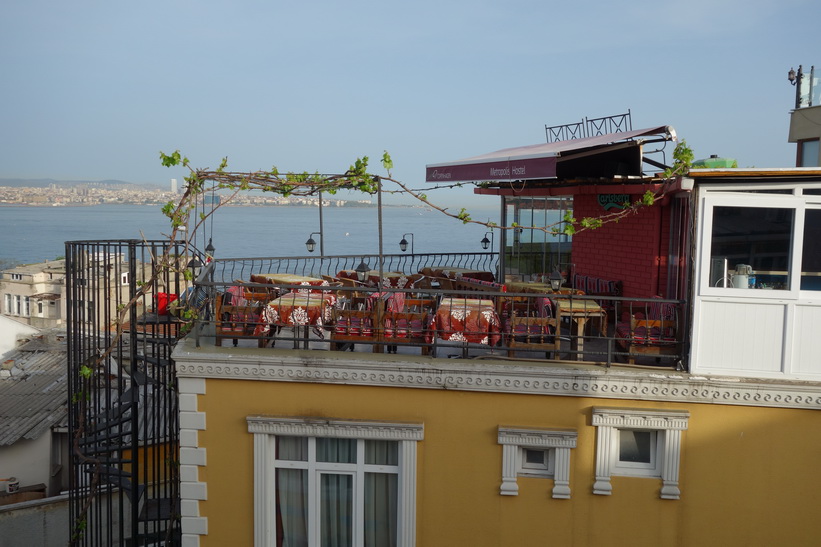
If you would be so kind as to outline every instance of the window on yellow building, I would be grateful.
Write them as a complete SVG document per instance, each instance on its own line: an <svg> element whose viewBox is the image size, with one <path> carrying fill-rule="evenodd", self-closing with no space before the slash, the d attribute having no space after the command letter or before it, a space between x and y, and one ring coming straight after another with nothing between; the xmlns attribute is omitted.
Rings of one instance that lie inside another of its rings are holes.
<svg viewBox="0 0 821 547"><path fill-rule="evenodd" d="M554 482L552 497L559 499L570 499L569 479L570 459L570 449L576 446L577 434L575 430L498 427L498 441L503 447L501 495L518 495L517 477L537 477L552 478Z"/></svg>
<svg viewBox="0 0 821 547"><path fill-rule="evenodd" d="M357 546L383 545L388 546L413 545L415 538L415 490L416 444L422 437L422 424L408 424L291 418L248 417L249 430L255 438L255 487L264 490L254 497L256 522L255 545L276 546L346 545Z"/></svg>
<svg viewBox="0 0 821 547"><path fill-rule="evenodd" d="M689 412L681 410L640 409L593 407L592 425L597 426L596 475L592 493L602 495L612 495L611 476L660 478L662 482L660 497L664 499L680 499L680 490L678 480L682 431L688 428Z"/></svg>

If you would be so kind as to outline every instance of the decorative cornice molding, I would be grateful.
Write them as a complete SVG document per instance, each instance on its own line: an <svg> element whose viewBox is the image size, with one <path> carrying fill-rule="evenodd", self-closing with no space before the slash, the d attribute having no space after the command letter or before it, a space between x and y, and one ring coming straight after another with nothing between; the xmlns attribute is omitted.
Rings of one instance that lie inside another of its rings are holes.
<svg viewBox="0 0 821 547"><path fill-rule="evenodd" d="M575 448L578 434L575 430L551 430L515 428L499 426L498 431L498 443L504 445L512 445L539 448L555 448L560 447L571 448Z"/></svg>
<svg viewBox="0 0 821 547"><path fill-rule="evenodd" d="M821 409L821 384L812 382L761 380L697 376L679 372L632 370L618 368L530 365L521 362L480 360L458 361L411 357L406 361L399 361L393 356L382 358L369 354L358 357L352 353L304 351L213 348L196 348L187 340L183 340L173 353L179 378L206 378L397 387L603 398L790 408Z"/></svg>
<svg viewBox="0 0 821 547"><path fill-rule="evenodd" d="M600 407L593 407L592 412L592 426L606 426L620 428L669 430L686 430L688 427L689 411L654 409L635 409Z"/></svg>
<svg viewBox="0 0 821 547"><path fill-rule="evenodd" d="M424 424L416 423L390 422L370 422L303 417L295 418L291 417L249 416L247 420L249 433L260 434L269 434L291 436L309 436L320 437L331 436L339 438L369 439L373 440L420 441L424 438Z"/></svg>

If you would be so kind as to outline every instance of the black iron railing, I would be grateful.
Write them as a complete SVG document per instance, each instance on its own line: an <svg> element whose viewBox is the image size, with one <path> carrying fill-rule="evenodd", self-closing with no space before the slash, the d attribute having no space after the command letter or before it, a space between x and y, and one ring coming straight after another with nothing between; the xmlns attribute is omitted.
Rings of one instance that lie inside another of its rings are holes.
<svg viewBox="0 0 821 547"><path fill-rule="evenodd" d="M628 109L627 113L597 118L585 118L579 122L554 126L545 126L547 143L591 137L611 133L632 131L631 113Z"/></svg>
<svg viewBox="0 0 821 547"><path fill-rule="evenodd" d="M168 253L168 242L131 240L72 242L66 243L66 273L68 348L68 389L71 442L70 457L70 534L72 545L179 545L179 418L176 375L170 356L182 324L176 317L162 313L173 295L183 294L188 284L184 270L192 255L183 244L174 244ZM165 267L157 264L162 255L172 257Z"/></svg>
<svg viewBox="0 0 821 547"><path fill-rule="evenodd" d="M326 275L323 286L212 280L205 274L200 285L203 295L196 333L198 344L245 345L262 348L371 351L429 355L435 357L496 357L564 361L585 361L609 365L622 363L681 368L686 367L686 306L679 300L622 298L613 296L585 295L565 287L558 293L516 292L500 284L468 280L422 277L401 289L390 285L391 281L343 286ZM478 307L476 299L485 303Z"/></svg>

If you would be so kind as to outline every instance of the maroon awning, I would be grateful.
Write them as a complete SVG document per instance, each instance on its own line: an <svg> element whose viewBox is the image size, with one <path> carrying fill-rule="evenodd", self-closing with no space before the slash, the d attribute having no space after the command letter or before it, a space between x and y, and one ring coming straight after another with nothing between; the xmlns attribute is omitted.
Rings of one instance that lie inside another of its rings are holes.
<svg viewBox="0 0 821 547"><path fill-rule="evenodd" d="M602 146L639 137L664 134L675 141L674 129L668 125L659 127L607 134L599 136L510 148L452 162L426 165L426 181L440 183L470 181L504 181L556 178L556 165L559 158L563 153Z"/></svg>

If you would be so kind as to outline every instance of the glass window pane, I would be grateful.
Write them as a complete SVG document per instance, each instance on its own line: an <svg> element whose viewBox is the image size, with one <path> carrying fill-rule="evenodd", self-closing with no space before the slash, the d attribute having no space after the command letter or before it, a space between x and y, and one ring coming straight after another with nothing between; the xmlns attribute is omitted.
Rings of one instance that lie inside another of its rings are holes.
<svg viewBox="0 0 821 547"><path fill-rule="evenodd" d="M545 465L545 454L546 454L544 450L525 449L525 459L526 463L532 464L536 464Z"/></svg>
<svg viewBox="0 0 821 547"><path fill-rule="evenodd" d="M341 463L356 463L356 439L316 438L316 458L318 462Z"/></svg>
<svg viewBox="0 0 821 547"><path fill-rule="evenodd" d="M377 465L398 465L398 443L395 441L365 440L365 463Z"/></svg>
<svg viewBox="0 0 821 547"><path fill-rule="evenodd" d="M819 147L819 140L810 140L800 142L801 150L800 156L801 160L801 165L798 167L815 167L821 165L821 159L819 156L820 145Z"/></svg>
<svg viewBox="0 0 821 547"><path fill-rule="evenodd" d="M353 535L353 476L345 474L321 474L320 479L320 544L324 547L348 547L352 545Z"/></svg>
<svg viewBox="0 0 821 547"><path fill-rule="evenodd" d="M713 210L713 221L709 286L746 289L754 283L755 288L778 289L789 289L790 279L789 267L790 263L791 237L794 214L793 209L777 208L715 206Z"/></svg>
<svg viewBox="0 0 821 547"><path fill-rule="evenodd" d="M307 461L308 445L308 437L303 437L276 436L276 458L280 460L299 461Z"/></svg>
<svg viewBox="0 0 821 547"><path fill-rule="evenodd" d="M369 547L380 547L384 546L391 547L397 545L397 494L398 476L394 474L365 473L365 499L364 546Z"/></svg>
<svg viewBox="0 0 821 547"><path fill-rule="evenodd" d="M276 469L276 516L278 545L282 547L308 547L307 526L308 515L307 502L307 471L295 469Z"/></svg>
<svg viewBox="0 0 821 547"><path fill-rule="evenodd" d="M807 209L805 217L802 258L801 285L801 290L821 290L821 210L817 209Z"/></svg>
<svg viewBox="0 0 821 547"><path fill-rule="evenodd" d="M651 464L653 460L652 455L652 432L648 431L619 430L619 461L644 463Z"/></svg>

